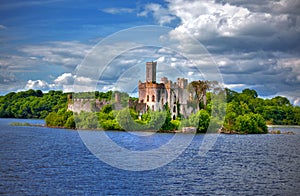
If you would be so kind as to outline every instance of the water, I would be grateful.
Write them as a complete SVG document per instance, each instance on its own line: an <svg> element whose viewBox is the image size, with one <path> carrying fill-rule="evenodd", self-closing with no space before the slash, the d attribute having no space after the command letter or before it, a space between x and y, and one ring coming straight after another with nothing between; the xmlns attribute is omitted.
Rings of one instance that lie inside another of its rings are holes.
<svg viewBox="0 0 300 196"><path fill-rule="evenodd" d="M197 135L183 154L174 161L163 167L154 170L138 172L120 170L110 166L96 158L85 146L76 131L60 129L53 129L41 127L17 127L8 125L16 119L0 119L0 154L1 158L0 173L0 194L13 195L17 194L28 195L36 194L59 195L65 194L72 195L80 195L84 194L93 195L105 194L114 195L142 195L146 194L165 195L184 194L231 195L235 194L250 195L296 195L300 193L300 146L300 128L289 128L288 131L294 131L296 135L288 135L284 134L278 135L269 134L263 135L220 135L213 148L207 153L206 157L198 157L198 149L204 135ZM143 142L123 132L107 132L115 141L119 140L120 145L123 141L130 141L131 148L138 149L140 144L142 150ZM165 143L173 134L161 134L156 136L155 145L160 142ZM40 125L42 121L29 121ZM285 130L282 126L278 129ZM17 120L22 122L27 120Z"/></svg>

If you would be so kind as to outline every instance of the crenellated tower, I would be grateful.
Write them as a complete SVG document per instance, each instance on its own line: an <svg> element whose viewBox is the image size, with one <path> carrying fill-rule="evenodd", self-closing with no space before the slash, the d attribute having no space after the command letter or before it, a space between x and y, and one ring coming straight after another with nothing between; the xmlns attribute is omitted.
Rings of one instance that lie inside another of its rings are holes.
<svg viewBox="0 0 300 196"><path fill-rule="evenodd" d="M150 62L147 62L146 65L146 82L156 82L156 68L157 62L153 62L154 61Z"/></svg>

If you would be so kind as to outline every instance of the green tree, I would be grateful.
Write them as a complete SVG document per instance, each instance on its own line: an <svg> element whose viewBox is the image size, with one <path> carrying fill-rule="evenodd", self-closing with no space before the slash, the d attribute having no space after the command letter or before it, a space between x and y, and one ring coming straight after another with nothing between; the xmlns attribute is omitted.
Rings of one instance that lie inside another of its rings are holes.
<svg viewBox="0 0 300 196"><path fill-rule="evenodd" d="M265 122L262 116L258 114L255 114L251 113L249 114L241 115L237 117L235 125L235 129L237 132L246 133L252 133L250 134L257 133L267 133L267 127Z"/></svg>
<svg viewBox="0 0 300 196"><path fill-rule="evenodd" d="M74 121L74 116L70 116L67 120L65 124L64 123L64 127L74 129L76 128L75 119Z"/></svg>
<svg viewBox="0 0 300 196"><path fill-rule="evenodd" d="M208 128L210 121L210 117L209 113L205 110L201 109L203 110L198 111L196 114L192 114L189 118L189 124L192 126L197 127L197 131L200 132L206 132Z"/></svg>

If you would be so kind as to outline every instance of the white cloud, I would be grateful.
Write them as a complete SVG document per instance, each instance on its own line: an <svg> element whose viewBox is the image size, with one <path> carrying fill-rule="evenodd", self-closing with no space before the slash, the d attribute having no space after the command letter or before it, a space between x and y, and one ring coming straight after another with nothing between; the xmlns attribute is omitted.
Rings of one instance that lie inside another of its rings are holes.
<svg viewBox="0 0 300 196"><path fill-rule="evenodd" d="M187 32L201 41L205 41L209 40L214 42L215 45L219 45L226 44L227 47L234 46L235 42L229 43L231 42L221 43L225 41L219 38L230 38L237 39L237 44L243 42L247 44L243 47L253 47L253 42L257 43L258 46L270 45L279 42L278 38L286 37L288 36L291 40L299 35L299 26L297 27L300 17L296 17L285 13L267 12L254 12L243 6L242 3L236 5L227 3L222 4L212 0L197 1L195 0L190 1L182 0L169 0L169 13L171 13L180 19L181 23L176 28L177 31L182 32ZM177 37L176 32L172 36ZM185 40L182 37L180 39ZM289 42L287 39L285 42Z"/></svg>
<svg viewBox="0 0 300 196"><path fill-rule="evenodd" d="M79 77L70 73L63 73L63 74L54 79L52 83L49 83L43 80L28 80L27 83L24 88L26 90L30 89L34 89L38 90L39 89L44 91L55 90L62 90L65 92L73 92L74 90L74 85L77 89L80 88L82 92L87 91L91 91L95 89L94 85L95 83L92 79L85 77Z"/></svg>
<svg viewBox="0 0 300 196"><path fill-rule="evenodd" d="M195 72L188 72L188 76L192 76L194 73Z"/></svg>
<svg viewBox="0 0 300 196"><path fill-rule="evenodd" d="M161 63L165 61L165 56L161 56L163 57L159 57L156 61L158 62L156 63Z"/></svg>
<svg viewBox="0 0 300 196"><path fill-rule="evenodd" d="M150 3L145 6L145 10L139 13L138 16L146 16L150 13L151 13L156 21L161 25L168 24L172 22L172 21L176 19L176 17L172 14L170 13L168 9L161 6L160 4Z"/></svg>
<svg viewBox="0 0 300 196"><path fill-rule="evenodd" d="M230 89L243 88L247 85L243 84L224 84L225 87Z"/></svg>
<svg viewBox="0 0 300 196"><path fill-rule="evenodd" d="M57 77L54 81L55 84L65 85L69 85L74 83L74 78L75 80L76 76L74 76L70 73L63 73L63 74Z"/></svg>
<svg viewBox="0 0 300 196"><path fill-rule="evenodd" d="M299 44L300 20L300 13L294 11L300 6L300 2L283 0L273 1L254 1L226 0L204 0L200 1L196 0L168 0L168 13L171 13L181 20L175 29L170 34L171 39L180 40L178 48L192 55L199 55L199 52L195 50L195 43L189 43L190 38L186 35L177 32L183 32L192 35L198 40L203 43L204 47L209 49L211 57L218 64L227 86L235 89L248 88L254 88L263 96L275 95L279 92L284 92L284 94L292 100L297 100L292 93L300 91L300 72L299 51ZM216 66L207 58L201 58L201 60L193 63L202 68L206 75L210 66ZM154 8L158 9L159 5Z"/></svg>
<svg viewBox="0 0 300 196"><path fill-rule="evenodd" d="M295 99L293 103L293 105L295 105L300 106L300 98L299 97Z"/></svg>
<svg viewBox="0 0 300 196"><path fill-rule="evenodd" d="M40 90L47 91L53 88L54 86L53 84L49 84L45 81L41 80L28 80L28 81L25 87L25 90L31 89Z"/></svg>
<svg viewBox="0 0 300 196"><path fill-rule="evenodd" d="M111 14L119 14L126 13L130 13L134 12L134 9L130 8L108 8L104 9L101 9L100 11Z"/></svg>
<svg viewBox="0 0 300 196"><path fill-rule="evenodd" d="M26 89L27 88L40 88L47 89L47 84L43 80L39 81L27 81L31 74L39 74L43 78L49 76L49 71L52 67L54 72L61 73L62 70L69 71L73 71L76 66L81 63L87 53L88 53L92 46L90 45L81 43L77 41L63 42L59 42L47 42L34 45L27 45L19 46L16 54L11 54L4 52L0 54L0 68L1 72L0 77L0 84L1 92L7 92L8 89L17 90L27 85ZM48 86L51 88L54 86ZM11 85L11 87L7 86Z"/></svg>

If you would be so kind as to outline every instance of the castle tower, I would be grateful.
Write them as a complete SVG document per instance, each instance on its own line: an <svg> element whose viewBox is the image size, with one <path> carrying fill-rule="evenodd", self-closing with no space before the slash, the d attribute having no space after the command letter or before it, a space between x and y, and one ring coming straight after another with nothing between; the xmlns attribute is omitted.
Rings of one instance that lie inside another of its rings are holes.
<svg viewBox="0 0 300 196"><path fill-rule="evenodd" d="M156 68L157 62L147 62L146 65L146 82L156 82Z"/></svg>
<svg viewBox="0 0 300 196"><path fill-rule="evenodd" d="M119 92L115 92L115 101L116 103L120 103L120 93Z"/></svg>

